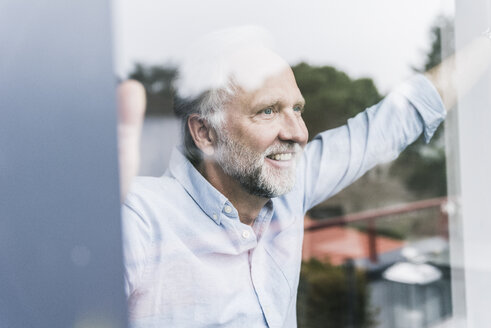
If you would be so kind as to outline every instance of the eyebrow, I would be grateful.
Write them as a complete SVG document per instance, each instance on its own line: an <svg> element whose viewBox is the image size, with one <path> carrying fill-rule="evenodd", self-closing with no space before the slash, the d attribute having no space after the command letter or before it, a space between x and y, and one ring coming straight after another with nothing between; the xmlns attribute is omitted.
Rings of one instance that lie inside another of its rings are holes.
<svg viewBox="0 0 491 328"><path fill-rule="evenodd" d="M278 106L281 102L281 100L279 99L273 99L269 100L265 99L266 100L261 100L254 105L253 106L254 109L263 109L269 107L274 107ZM295 105L305 106L305 99L302 97L295 102Z"/></svg>

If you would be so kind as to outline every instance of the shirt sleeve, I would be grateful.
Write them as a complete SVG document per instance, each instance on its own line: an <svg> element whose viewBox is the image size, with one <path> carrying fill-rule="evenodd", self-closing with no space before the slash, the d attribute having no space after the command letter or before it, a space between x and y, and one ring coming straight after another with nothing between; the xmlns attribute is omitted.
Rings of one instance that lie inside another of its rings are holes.
<svg viewBox="0 0 491 328"><path fill-rule="evenodd" d="M148 255L148 240L150 240L150 227L136 211L134 211L130 205L126 204L122 206L122 232L125 273L125 290L127 297L130 297L132 293L136 290L140 283L146 267Z"/></svg>
<svg viewBox="0 0 491 328"><path fill-rule="evenodd" d="M344 126L323 132L315 137L305 148L303 160L300 166L301 173L300 178L304 184L304 210L306 211L320 202L335 194L356 180L375 165L395 159L403 149L417 139L423 131L426 142L430 140L436 129L445 117L446 112L438 92L428 79L421 75L416 75L389 94L384 100L352 118Z"/></svg>

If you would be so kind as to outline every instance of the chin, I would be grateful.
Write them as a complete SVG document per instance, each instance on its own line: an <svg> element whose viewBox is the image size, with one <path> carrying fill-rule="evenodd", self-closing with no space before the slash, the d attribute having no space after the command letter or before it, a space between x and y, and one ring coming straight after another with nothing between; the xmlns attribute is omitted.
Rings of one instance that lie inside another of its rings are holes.
<svg viewBox="0 0 491 328"><path fill-rule="evenodd" d="M286 194L290 192L293 188L295 184L295 176L290 173L287 177L276 176L275 179L271 179L271 174L270 176L264 175L259 178L256 182L253 188L249 189L250 193L257 196L265 198L275 198ZM270 181L275 180L277 181Z"/></svg>

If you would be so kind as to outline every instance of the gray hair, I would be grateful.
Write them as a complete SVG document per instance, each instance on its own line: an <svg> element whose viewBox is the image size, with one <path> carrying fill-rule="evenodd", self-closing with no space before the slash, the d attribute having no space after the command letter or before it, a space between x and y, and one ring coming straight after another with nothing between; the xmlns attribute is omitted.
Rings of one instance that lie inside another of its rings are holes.
<svg viewBox="0 0 491 328"><path fill-rule="evenodd" d="M174 101L174 111L181 121L181 131L184 153L188 160L194 165L200 163L202 159L202 154L200 149L196 146L189 130L188 121L189 117L193 114L198 114L209 123L212 128L216 130L220 129L223 123L224 117L223 104L234 94L226 94L221 90L207 90L197 97L191 98L181 98L176 94Z"/></svg>
<svg viewBox="0 0 491 328"><path fill-rule="evenodd" d="M193 114L198 114L209 123L211 127L217 131L223 127L224 117L224 105L236 94L238 85L247 89L254 87L243 77L248 72L240 72L248 69L244 61L251 61L248 57L239 55L251 49L261 49L261 54L267 51L272 53L272 37L265 29L255 26L242 26L214 32L205 37L190 49L179 67L177 78L174 82L175 97L174 106L174 111L181 120L184 154L194 165L202 161L202 152L195 144L188 127L188 119ZM269 63L267 69L262 65L257 65L257 61L249 64L249 67L255 67L263 71L271 71L271 67L276 66Z"/></svg>

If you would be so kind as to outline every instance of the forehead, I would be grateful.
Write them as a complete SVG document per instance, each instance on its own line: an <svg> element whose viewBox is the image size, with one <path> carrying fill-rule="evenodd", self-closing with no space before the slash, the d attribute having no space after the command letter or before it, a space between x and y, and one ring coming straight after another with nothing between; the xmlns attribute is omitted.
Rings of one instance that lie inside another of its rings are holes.
<svg viewBox="0 0 491 328"><path fill-rule="evenodd" d="M305 102L298 87L293 73L290 67L284 67L282 70L264 78L261 82L259 86L252 90L239 86L236 94L231 100L232 103L236 105L240 105L246 109L255 110L260 110L266 107L274 105L284 106L303 105Z"/></svg>
<svg viewBox="0 0 491 328"><path fill-rule="evenodd" d="M262 47L249 47L245 48L237 49L228 59L224 60L223 68L228 72L231 81L245 91L250 92L261 88L267 79L281 73L285 70L290 69L288 63L278 55L269 49Z"/></svg>

